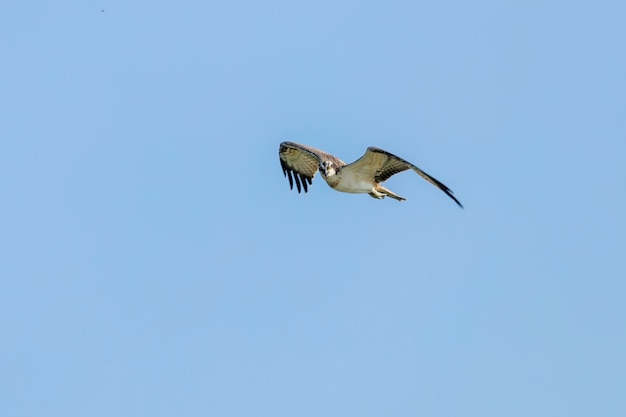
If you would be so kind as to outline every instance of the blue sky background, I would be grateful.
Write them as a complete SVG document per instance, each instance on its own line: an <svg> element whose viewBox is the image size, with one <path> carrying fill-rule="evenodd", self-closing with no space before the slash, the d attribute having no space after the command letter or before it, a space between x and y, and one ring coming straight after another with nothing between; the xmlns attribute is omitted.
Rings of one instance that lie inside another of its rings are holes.
<svg viewBox="0 0 626 417"><path fill-rule="evenodd" d="M0 399L2 416L524 416L626 416L626 245L624 163L626 148L626 4L622 1L315 1L92 1L10 2L0 16L0 87L0 266ZM291 192L278 164L278 145L283 139L309 144L352 162L373 144L406 158L449 186L465 206L464 210L412 172L395 176L386 184L408 202L337 193L316 177L308 195Z"/></svg>

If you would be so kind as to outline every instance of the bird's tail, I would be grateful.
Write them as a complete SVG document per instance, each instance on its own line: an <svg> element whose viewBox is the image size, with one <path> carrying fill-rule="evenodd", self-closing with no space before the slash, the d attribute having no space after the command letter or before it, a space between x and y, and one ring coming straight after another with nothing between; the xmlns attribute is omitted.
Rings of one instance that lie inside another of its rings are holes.
<svg viewBox="0 0 626 417"><path fill-rule="evenodd" d="M382 186L383 185L378 184L376 188L376 191L399 201L403 201L407 199L405 198L400 196Z"/></svg>

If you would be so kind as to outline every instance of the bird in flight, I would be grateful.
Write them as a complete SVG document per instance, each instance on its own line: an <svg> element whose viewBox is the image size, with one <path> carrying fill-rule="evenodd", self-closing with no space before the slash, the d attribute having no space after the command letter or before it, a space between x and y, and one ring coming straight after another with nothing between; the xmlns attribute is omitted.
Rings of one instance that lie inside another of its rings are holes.
<svg viewBox="0 0 626 417"><path fill-rule="evenodd" d="M427 181L444 192L463 209L462 205L447 186L429 175L416 166L401 158L377 147L369 147L361 158L352 163L347 164L333 155L312 147L292 142L281 142L279 149L280 162L285 177L288 177L291 189L295 181L299 194L303 188L306 193L318 169L323 178L331 188L341 192L354 193L368 193L372 198L383 199L386 195L401 202L406 199L385 188L381 184L395 174L411 169Z"/></svg>

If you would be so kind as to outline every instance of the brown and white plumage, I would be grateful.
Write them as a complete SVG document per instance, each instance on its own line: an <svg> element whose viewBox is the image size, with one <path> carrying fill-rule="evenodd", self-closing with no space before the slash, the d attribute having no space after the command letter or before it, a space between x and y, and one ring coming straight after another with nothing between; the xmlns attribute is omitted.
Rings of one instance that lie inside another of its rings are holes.
<svg viewBox="0 0 626 417"><path fill-rule="evenodd" d="M398 173L411 169L427 181L444 192L461 207L464 207L454 196L449 188L414 165L399 157L379 148L369 147L361 158L351 164L347 164L334 156L318 149L305 145L289 142L280 143L279 154L282 169L284 174L288 179L292 189L295 181L298 192L302 189L306 192L318 170L330 187L338 191L353 193L366 193L375 198L381 199L387 196L401 201L406 199L381 186L381 183Z"/></svg>

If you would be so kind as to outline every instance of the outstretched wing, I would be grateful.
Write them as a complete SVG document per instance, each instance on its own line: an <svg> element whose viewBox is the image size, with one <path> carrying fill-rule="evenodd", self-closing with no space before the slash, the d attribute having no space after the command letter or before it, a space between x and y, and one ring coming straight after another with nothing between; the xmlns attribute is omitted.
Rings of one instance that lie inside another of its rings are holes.
<svg viewBox="0 0 626 417"><path fill-rule="evenodd" d="M347 170L352 170L357 175L369 176L370 178L374 178L376 182L384 182L392 176L398 173L411 169L427 181L444 192L462 208L462 204L456 198L448 187L416 166L405 160L384 150L374 147L369 147L365 153L360 159L349 165L343 168L344 172Z"/></svg>
<svg viewBox="0 0 626 417"><path fill-rule="evenodd" d="M338 166L345 165L342 161L327 153L312 147L292 142L284 142L280 144L279 151L280 162L284 175L288 177L291 189L293 188L294 179L299 193L302 187L306 193L309 187L307 186L312 184L312 180L318 170L320 162L324 160L329 160L335 162Z"/></svg>

